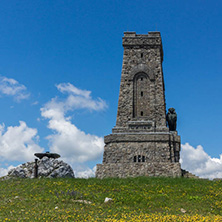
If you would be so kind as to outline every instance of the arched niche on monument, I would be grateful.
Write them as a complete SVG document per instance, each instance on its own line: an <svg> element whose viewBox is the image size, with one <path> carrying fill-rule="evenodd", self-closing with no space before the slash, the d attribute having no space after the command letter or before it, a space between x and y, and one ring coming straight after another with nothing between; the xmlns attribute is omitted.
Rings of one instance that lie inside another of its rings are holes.
<svg viewBox="0 0 222 222"><path fill-rule="evenodd" d="M148 76L145 72L140 72L136 74L135 75L133 81L133 117L136 118L141 118L148 117L150 112L150 107L149 109L150 103L149 104L150 97L149 99L150 84L150 80Z"/></svg>

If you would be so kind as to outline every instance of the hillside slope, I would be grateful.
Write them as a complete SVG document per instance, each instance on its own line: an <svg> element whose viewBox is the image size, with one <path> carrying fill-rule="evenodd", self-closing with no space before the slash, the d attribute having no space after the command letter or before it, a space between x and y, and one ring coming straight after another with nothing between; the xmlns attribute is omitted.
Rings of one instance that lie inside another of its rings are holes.
<svg viewBox="0 0 222 222"><path fill-rule="evenodd" d="M140 177L138 178L116 179L106 179L100 180L95 178L87 179L18 179L4 180L0 181L0 221L5 221L9 220L14 221L222 221L222 181L213 181L197 179L177 178L150 178ZM103 203L106 197L112 198L113 202Z"/></svg>

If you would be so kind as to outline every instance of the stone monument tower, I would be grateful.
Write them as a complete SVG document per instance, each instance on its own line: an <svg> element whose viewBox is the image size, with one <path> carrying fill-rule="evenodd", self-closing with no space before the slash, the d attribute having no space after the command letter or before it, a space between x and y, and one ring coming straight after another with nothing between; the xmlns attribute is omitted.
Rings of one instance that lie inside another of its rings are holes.
<svg viewBox="0 0 222 222"><path fill-rule="evenodd" d="M163 53L161 37L159 32L149 32L148 35L141 35L134 32L125 32L122 41L124 49L123 61L120 88L118 106L116 125L112 130L112 134L105 136L104 140L105 144L102 164L97 164L96 177L100 178L109 177L164 176L181 176L181 167L179 162L180 142L180 137L175 129L171 132L167 126L164 82L162 69Z"/></svg>

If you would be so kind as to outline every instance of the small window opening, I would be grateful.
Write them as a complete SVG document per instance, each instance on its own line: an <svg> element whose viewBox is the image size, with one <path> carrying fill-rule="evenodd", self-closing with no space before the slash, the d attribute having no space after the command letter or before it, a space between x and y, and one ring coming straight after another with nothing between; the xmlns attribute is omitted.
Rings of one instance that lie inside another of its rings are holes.
<svg viewBox="0 0 222 222"><path fill-rule="evenodd" d="M143 53L141 53L141 58L143 58Z"/></svg>
<svg viewBox="0 0 222 222"><path fill-rule="evenodd" d="M143 116L143 111L141 111L141 116Z"/></svg>
<svg viewBox="0 0 222 222"><path fill-rule="evenodd" d="M143 91L141 91L141 98L143 95Z"/></svg>
<svg viewBox="0 0 222 222"><path fill-rule="evenodd" d="M142 156L142 162L145 162L145 156Z"/></svg>
<svg viewBox="0 0 222 222"><path fill-rule="evenodd" d="M138 156L134 156L133 161L136 162L145 162L145 156L139 155Z"/></svg>
<svg viewBox="0 0 222 222"><path fill-rule="evenodd" d="M143 77L141 77L141 81L143 81Z"/></svg>

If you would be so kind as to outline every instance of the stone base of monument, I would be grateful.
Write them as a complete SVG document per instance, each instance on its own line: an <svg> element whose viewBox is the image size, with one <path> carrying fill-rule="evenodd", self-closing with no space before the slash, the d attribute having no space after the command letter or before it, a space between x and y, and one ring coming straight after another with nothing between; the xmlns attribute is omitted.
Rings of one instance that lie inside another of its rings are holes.
<svg viewBox="0 0 222 222"><path fill-rule="evenodd" d="M97 164L97 169L96 176L97 178L116 177L122 178L131 177L145 176L154 177L162 176L163 177L181 177L181 172L180 163L167 163L169 164L158 162L154 162L150 163L115 163L101 164Z"/></svg>
<svg viewBox="0 0 222 222"><path fill-rule="evenodd" d="M49 157L45 156L41 159L37 160L38 170L38 178L58 178L62 177L63 178L67 177L70 178L74 178L74 174L73 170L70 165L60 160L52 158L47 158ZM35 162L27 162L15 168L11 169L8 173L7 177L31 178L35 178Z"/></svg>
<svg viewBox="0 0 222 222"><path fill-rule="evenodd" d="M180 142L180 136L178 136L176 131L174 132L162 132L126 133L122 133L110 134L104 138L105 143L103 159L103 164L97 164L96 176L97 178L114 177L118 177L122 178L126 177L149 176L181 177L181 166L179 162Z"/></svg>

